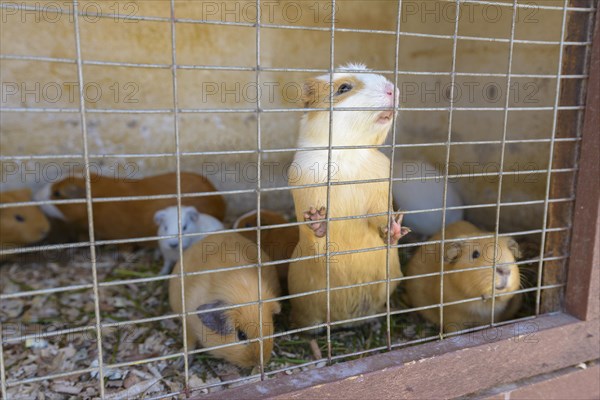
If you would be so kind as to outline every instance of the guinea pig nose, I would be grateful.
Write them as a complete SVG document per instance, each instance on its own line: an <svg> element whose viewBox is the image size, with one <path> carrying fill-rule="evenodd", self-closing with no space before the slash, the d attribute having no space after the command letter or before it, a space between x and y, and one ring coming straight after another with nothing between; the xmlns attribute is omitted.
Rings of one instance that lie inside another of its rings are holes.
<svg viewBox="0 0 600 400"><path fill-rule="evenodd" d="M173 248L174 249L178 247L178 242L171 242L170 244L169 242L169 247Z"/></svg>
<svg viewBox="0 0 600 400"><path fill-rule="evenodd" d="M389 96L393 96L395 91L394 85L391 83L387 83L385 87L386 94Z"/></svg>
<svg viewBox="0 0 600 400"><path fill-rule="evenodd" d="M495 286L496 290L501 290L505 289L508 285L509 276L510 274L510 270L506 268L499 268L497 269L498 275L500 282L496 281Z"/></svg>

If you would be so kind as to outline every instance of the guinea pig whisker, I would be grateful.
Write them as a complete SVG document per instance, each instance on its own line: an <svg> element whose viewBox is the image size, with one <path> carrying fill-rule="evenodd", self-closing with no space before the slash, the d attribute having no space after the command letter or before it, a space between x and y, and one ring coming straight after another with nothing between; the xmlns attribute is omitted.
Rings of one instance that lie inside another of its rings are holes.
<svg viewBox="0 0 600 400"><path fill-rule="evenodd" d="M532 280L525 276L521 275L520 278L520 283L522 288L534 286Z"/></svg>

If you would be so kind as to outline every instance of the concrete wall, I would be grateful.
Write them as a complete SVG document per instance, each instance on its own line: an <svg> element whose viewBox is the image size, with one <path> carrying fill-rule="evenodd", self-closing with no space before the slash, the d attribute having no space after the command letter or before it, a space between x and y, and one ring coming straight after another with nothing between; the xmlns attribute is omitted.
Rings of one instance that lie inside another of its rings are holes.
<svg viewBox="0 0 600 400"><path fill-rule="evenodd" d="M80 19L82 57L86 60L160 64L171 64L170 23L163 21L136 21L88 16ZM86 65L83 72L87 88L87 109L168 109L173 107L171 72L168 68L115 67ZM72 16L52 13L58 5L68 11L70 4L36 1L18 3L38 4L38 12L24 13L9 7L2 9L1 54L6 55L29 55L73 59L76 53ZM75 63L2 60L2 107L79 108L76 85L77 71ZM89 153L100 155L173 152L175 148L173 116L168 114L87 114ZM77 113L2 113L0 122L2 155L82 154L80 118ZM180 22L176 26L178 64L252 67L256 65L256 29L250 26L211 25ZM185 113L180 115L180 150L185 152L257 149L257 119L255 113ZM186 109L236 108L245 109L255 107L252 85L256 72L179 69L178 74L179 107ZM329 68L329 32L265 28L261 30L260 55L262 67L303 68ZM394 69L395 35L370 33L335 32L335 63L363 62L373 69ZM182 157L182 169L207 173L220 190L254 187L255 154L242 155L192 156ZM447 72L452 68L452 39L401 36L398 64L400 70ZM343 1L337 1L337 27L395 31L398 9L395 1ZM451 3L432 1L405 1L401 31L449 35L453 34L454 9ZM326 27L330 25L328 1L264 1L262 23ZM460 72L507 73L508 43L460 40L457 47L456 70ZM448 134L448 111L403 111L399 115L396 143L428 143L445 141ZM459 35L510 38L511 7L473 5L462 9ZM450 76L399 75L404 107L443 107L449 104L446 94ZM176 1L176 17L254 23L254 2L193 1ZM506 77L457 77L457 107L502 107L505 101ZM452 141L499 140L502 136L503 112L456 111L453 118ZM294 90L311 73L289 72L263 72L262 108L300 107ZM556 74L560 47L554 45L515 44L512 73ZM500 145L453 145L450 156L454 172L495 172L500 161ZM559 40L562 12L533 9L519 12L516 28L516 39ZM4 164L2 188L40 184L55 177L54 166L64 168L66 159ZM269 149L294 147L299 113L262 113L261 118L262 148ZM93 161L110 173L148 175L175 169L174 157L104 157ZM551 137L552 111L510 112L507 135L508 139L535 139ZM555 79L513 79L511 106L550 106L554 104ZM546 169L550 145L545 143L507 145L505 162L506 170ZM523 175L504 180L503 201L543 199L545 191L545 175ZM541 206L503 208L500 230L525 229L541 226ZM463 196L468 204L496 203L497 178L488 178L460 180ZM162 1L120 1L118 12L137 16L170 17L170 3ZM263 186L285 186L285 166L292 160L293 152L265 153L262 160L274 167L275 175L263 179ZM443 162L446 150L442 146L400 149L398 157ZM263 207L291 210L291 196L286 192L263 194ZM235 215L254 207L256 195L228 196L230 212ZM81 9L91 12L115 13L115 2L82 1ZM493 227L494 207L468 212L474 222ZM563 1L543 1L549 5L561 5Z"/></svg>

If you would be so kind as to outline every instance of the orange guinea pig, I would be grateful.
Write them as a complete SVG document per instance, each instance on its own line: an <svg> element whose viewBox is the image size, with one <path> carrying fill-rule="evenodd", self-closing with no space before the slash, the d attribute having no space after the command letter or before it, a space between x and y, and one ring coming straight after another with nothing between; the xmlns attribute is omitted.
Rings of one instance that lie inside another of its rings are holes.
<svg viewBox="0 0 600 400"><path fill-rule="evenodd" d="M25 246L40 241L45 238L48 233L50 228L49 221L39 207L35 206L14 206L16 207L0 208L0 249L10 249ZM31 191L27 189L8 191L0 193L0 203L4 204L9 203L18 203L31 201Z"/></svg>
<svg viewBox="0 0 600 400"><path fill-rule="evenodd" d="M474 299L468 302L443 306L444 331L449 332L485 325L491 323L492 305L491 296L495 285L495 322L512 318L519 309L521 302L521 295L512 293L520 289L520 275L519 268L515 261L520 256L518 246L515 240L509 237L500 236L496 247L493 237L479 239L475 238L492 234L483 231L466 221L458 221L446 227L445 239L465 239L445 243L443 258L445 275L443 291L444 303L456 302L461 300ZM440 272L442 259L439 243L420 246L412 257L407 266L406 276L416 277L405 281L406 298L413 307L423 307L439 304L440 296L440 276L432 276L419 278L418 275ZM423 317L436 324L440 322L439 307L434 307L418 311ZM430 241L440 241L442 232L430 237ZM494 253L496 258L496 272L493 271Z"/></svg>
<svg viewBox="0 0 600 400"><path fill-rule="evenodd" d="M94 202L93 211L95 234L96 239L105 240L151 237L156 235L154 216L157 211L177 204L177 199L165 199L141 200L106 202ZM91 178L92 198L97 199L111 197L126 197L176 194L176 173L168 173L141 179L119 179L93 174ZM74 176L49 184L36 194L36 200L53 200L80 199L86 197L85 179L80 176ZM58 204L41 206L47 215L64 220L77 231L84 233L88 231L88 220L86 203L79 204ZM226 205L222 195L197 197L184 197L181 202L183 206L193 206L200 212L211 215L221 220L225 217ZM181 193L214 192L215 188L207 178L198 174L181 172ZM155 242L145 242L145 245L155 245Z"/></svg>
<svg viewBox="0 0 600 400"><path fill-rule="evenodd" d="M382 75L372 73L363 65L349 64L333 75L333 90L328 74L309 79L304 86L303 98L307 107L321 109L317 111L307 111L301 119L297 147L305 150L296 152L288 181L294 201L297 221L312 221L300 226L299 241L292 256L303 259L290 262L288 278L289 294L298 296L290 299L292 325L298 327L312 326L329 321L357 320L344 323L346 327L365 323L364 317L382 312L388 299L388 289L393 292L399 281L364 285L360 284L402 277L397 251L388 252L385 246L388 241L394 246L409 230L401 228L400 217L389 218L389 197L390 159L373 146L383 144L392 126L394 112L391 108L399 102L399 90ZM350 111L321 111L331 106L327 93L334 91L334 108L357 108ZM327 276L331 287L358 285L353 287L331 291L330 296L323 292L308 294L303 293L324 290L327 286ZM326 146L330 143L335 146L349 146L349 149L336 149L332 151L306 149ZM325 254L328 250L336 252L328 264ZM326 173L312 173L316 166L325 168ZM328 177L339 184L327 188ZM327 222L327 217L339 219ZM370 217L361 217L368 214L377 214ZM348 70L361 70L359 74ZM308 257L319 254L323 257Z"/></svg>
<svg viewBox="0 0 600 400"><path fill-rule="evenodd" d="M261 229L261 249L269 255L270 259L276 261L290 259L299 239L299 230L298 226L287 227L268 229ZM260 217L261 223L261 227L268 226L285 224L290 223L282 214L268 210L261 210ZM253 227L257 227L257 214L256 210L252 210L241 216L234 222L233 229ZM276 264L279 279L281 283L287 284L287 279L289 263ZM256 244L256 231L247 231L239 233Z"/></svg>
<svg viewBox="0 0 600 400"><path fill-rule="evenodd" d="M189 349L194 349L197 343L206 348L238 343L236 345L210 350L213 355L241 367L252 367L260 364L261 357L260 344L254 340L260 337L260 313L262 316L262 337L272 335L274 331L274 315L280 313L280 303L273 300L279 295L280 289L276 273L271 266L262 268L260 282L257 266L249 266L257 263L259 250L256 245L237 233L225 233L210 235L191 245L183 254L183 265L184 273L197 273L193 275L184 276L185 313L197 311L202 313L186 315L187 345ZM184 311L182 304L181 279L177 277L169 281L169 301L172 309L176 314ZM273 338L266 337L263 341L263 361L268 364L273 346ZM225 310L217 309L259 301L259 288L261 288L262 314L259 310L258 304L245 305ZM182 261L176 263L173 273L177 275L181 273ZM261 259L268 261L268 255L262 252ZM249 267L229 270L241 266Z"/></svg>

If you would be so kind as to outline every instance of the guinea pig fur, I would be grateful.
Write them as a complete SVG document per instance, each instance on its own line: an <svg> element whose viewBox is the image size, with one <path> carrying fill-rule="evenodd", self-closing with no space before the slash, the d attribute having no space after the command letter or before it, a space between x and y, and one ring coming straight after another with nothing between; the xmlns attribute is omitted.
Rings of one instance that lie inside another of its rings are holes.
<svg viewBox="0 0 600 400"><path fill-rule="evenodd" d="M201 311L258 301L258 267L250 267L229 271L220 271L184 277L185 312ZM260 336L259 309L257 304L238 307L233 309L186 315L187 346L192 350L197 342L206 348L255 339ZM256 244L236 233L213 234L191 245L183 255L184 273L198 272L253 264L257 264L258 252ZM260 364L260 344L256 341L222 348L209 351L215 356L241 367L252 367ZM276 271L271 267L263 267L261 273L261 299L266 300L276 298L279 294L279 284ZM273 315L280 313L280 305L277 301L262 302L263 336L273 335L274 330ZM181 279L172 277L169 283L169 299L173 312L182 313L181 296ZM273 338L265 338L263 342L263 358L265 363L269 361L273 345ZM174 273L180 274L181 261L175 265ZM261 260L268 260L268 256L263 251Z"/></svg>
<svg viewBox="0 0 600 400"><path fill-rule="evenodd" d="M261 249L266 252L271 260L283 260L290 259L299 239L299 231L298 226L290 226L288 227L265 229L261 229ZM266 226L285 224L289 222L283 215L274 211L266 210L261 210L260 215L261 227ZM257 226L257 214L256 210L252 210L241 216L234 222L233 229L255 227ZM289 263L275 265L276 266L280 282L287 284L287 280ZM239 233L256 244L256 231L247 231Z"/></svg>
<svg viewBox="0 0 600 400"><path fill-rule="evenodd" d="M93 207L93 216L96 239L107 240L149 237L154 236L156 232L154 216L157 211L177 204L177 199L137 200L113 202L94 202ZM176 173L169 173L140 179L115 179L111 177L92 174L91 178L92 198L122 197L176 194ZM49 184L36 195L37 200L60 200L85 198L86 193L84 177L73 176L55 183ZM88 228L88 220L86 204L58 204L42 207L48 215L63 219L79 232L86 233ZM224 199L219 195L212 196L192 197L182 197L182 205L193 206L201 212L223 220L226 208ZM216 188L203 175L181 172L181 193L212 192ZM143 242L143 245L152 246L154 242Z"/></svg>
<svg viewBox="0 0 600 400"><path fill-rule="evenodd" d="M214 217L207 214L203 214L198 212L195 207L181 207L182 235L217 231L225 229L223 223ZM178 235L179 230L178 219L178 213L176 205L157 212L153 218L158 228L157 236ZM163 256L164 264L160 274L164 275L169 273L174 265L179 260L179 239L176 237L159 240L159 247ZM182 236L182 246L183 250L187 249L189 246L205 237L205 235L198 235L194 236Z"/></svg>
<svg viewBox="0 0 600 400"><path fill-rule="evenodd" d="M0 249L6 249L15 248L24 246L38 242L44 239L50 230L50 225L48 220L38 206L16 206L7 208L0 208ZM31 202L31 191L27 189L0 192L0 203L4 204L11 203Z"/></svg>
<svg viewBox="0 0 600 400"><path fill-rule="evenodd" d="M393 111L371 110L335 111L335 107L364 107L391 108L398 103L398 90L383 76L371 73L362 65L349 65L333 75L334 108L333 115L332 138L334 146L378 145L383 143L391 127ZM327 186L292 189L297 221L314 220L314 224L300 226L299 242L291 257L305 257L326 253L326 224L318 221L328 215L332 218L356 216L388 212L389 182L331 185L330 207L327 211ZM339 252L384 246L388 235L382 235L391 225L397 232L401 231L399 224L392 225L387 215L374 217L351 219L329 222L330 251ZM333 149L331 157L331 177L333 182L389 179L390 159L375 148L358 149ZM373 251L331 256L330 269L331 288L386 279L386 249ZM374 314L382 310L387 300L385 284L374 284L355 288L331 291L331 321L337 321ZM290 186L327 183L328 150L298 151L288 172ZM326 261L324 256L289 263L288 292L295 294L326 288ZM291 320L293 325L303 327L326 322L326 293L291 298ZM329 137L329 111L309 111L301 118L298 142L298 147L327 146ZM305 86L304 100L306 106L313 108L329 108L329 74L308 80ZM389 278L402 277L397 250L389 252ZM343 69L361 69L364 73L346 73ZM392 292L398 284L393 280L389 285ZM399 239L397 234L392 240L393 244Z"/></svg>
<svg viewBox="0 0 600 400"><path fill-rule="evenodd" d="M522 296L510 294L520 288L520 273L515 261L519 256L518 244L512 238L502 236L498 238L498 247L496 253L496 272L495 276L492 268L494 257L494 238L468 239L470 237L484 236L490 234L465 221L459 221L446 227L445 240L465 238L465 241L445 243L444 250L444 272L488 266L491 268L444 274L444 303L475 298L479 300L444 307L444 331L449 332L480 326L491 323L492 288L495 284L495 322L511 318L519 309ZM410 279L406 281L405 291L408 303L415 308L439 304L440 294L440 276ZM441 260L440 243L421 246L415 253L407 265L406 276L411 276L439 272L441 268ZM439 307L419 311L427 320L439 325ZM431 237L430 241L441 240L441 232Z"/></svg>
<svg viewBox="0 0 600 400"><path fill-rule="evenodd" d="M407 179L393 182L393 196L396 207L403 211L414 211L438 208L442 208L444 199L444 178L409 180L410 178L442 176L434 166L424 161L409 161L396 158L394 162L394 177ZM438 211L431 212L405 214L403 222L415 232L430 236L440 231L442 227L442 212ZM448 181L446 200L446 207L459 207L464 205L455 182ZM462 220L464 216L464 210L446 210L446 225Z"/></svg>

